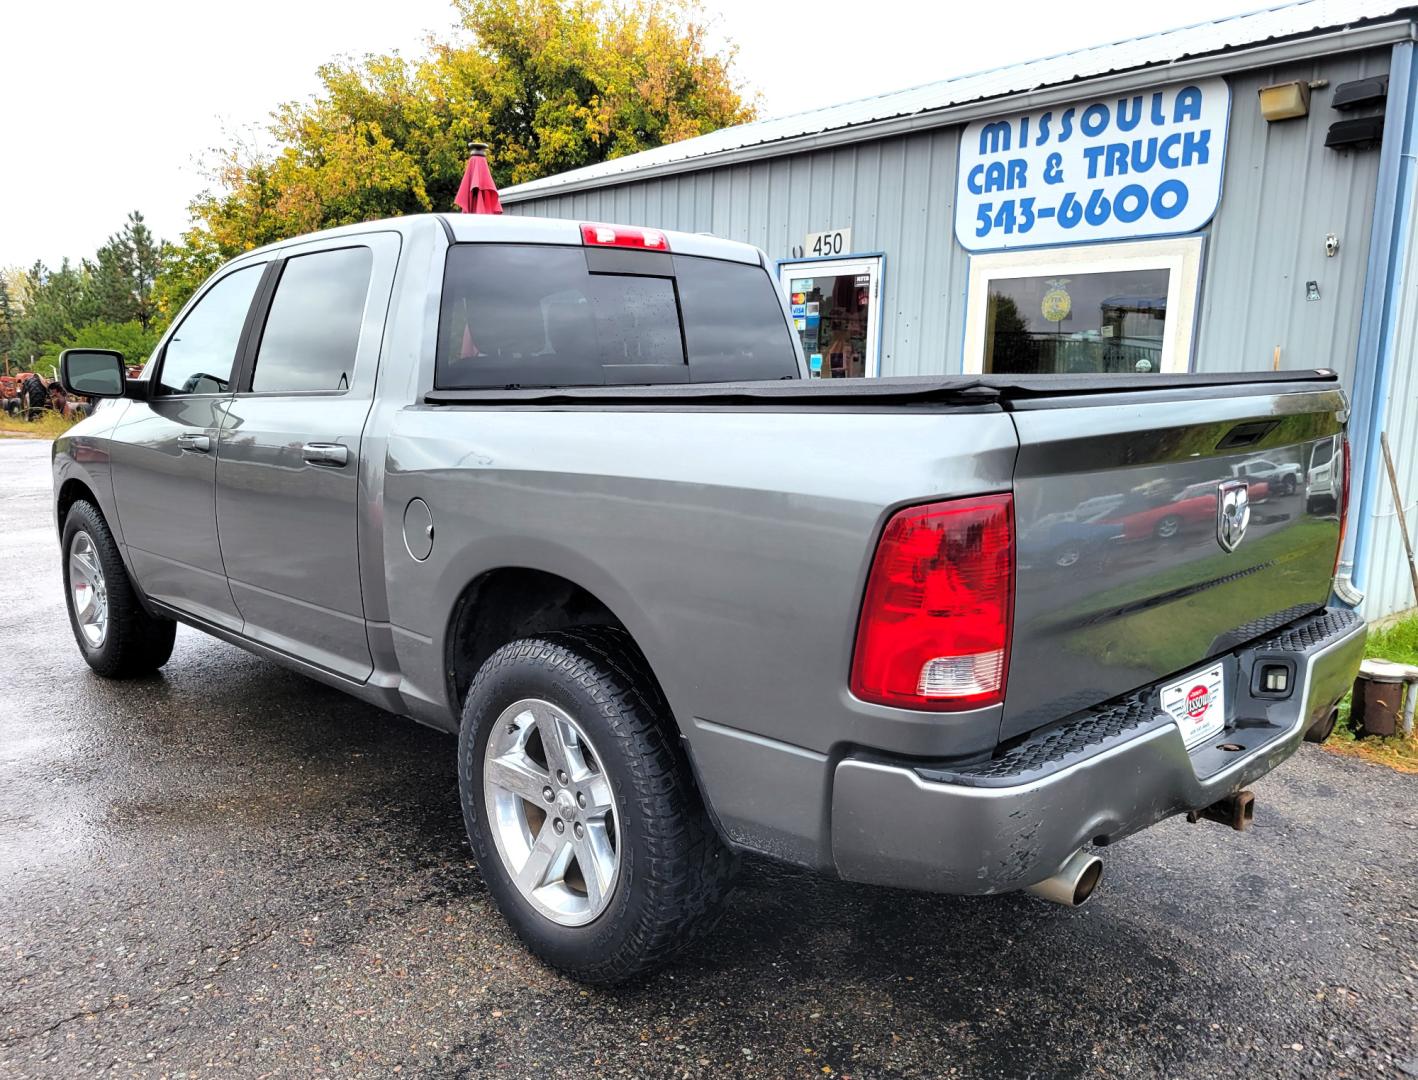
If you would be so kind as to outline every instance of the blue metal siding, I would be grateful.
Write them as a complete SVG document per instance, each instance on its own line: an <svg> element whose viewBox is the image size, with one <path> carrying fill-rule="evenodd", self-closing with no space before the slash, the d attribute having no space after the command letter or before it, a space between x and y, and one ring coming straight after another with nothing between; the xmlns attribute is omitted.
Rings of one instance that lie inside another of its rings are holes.
<svg viewBox="0 0 1418 1080"><path fill-rule="evenodd" d="M1418 513L1413 512L1418 499L1418 220L1410 217L1406 265L1394 286L1401 294L1401 315L1397 325L1391 387L1385 419L1411 538L1418 542ZM1366 596L1362 609L1367 618L1376 618L1418 606L1414 597L1395 506L1386 472L1380 463L1371 505L1371 545L1363 584ZM1351 528L1357 525L1358 504L1351 505ZM1372 452L1381 454L1376 442Z"/></svg>
<svg viewBox="0 0 1418 1080"><path fill-rule="evenodd" d="M1384 280L1385 293L1375 296L1364 344L1372 340L1375 359L1372 380L1375 390L1369 408L1357 399L1352 433L1360 423L1370 428L1367 459L1357 455L1353 467L1365 477L1350 505L1350 532L1356 539L1352 554L1355 580L1366 595L1361 609L1367 617L1376 618L1417 606L1397 516L1404 514L1414 537L1412 508L1418 499L1418 213L1414 212L1418 180L1418 60L1413 43L1395 45L1385 128L1384 155L1391 157L1395 168L1389 187L1392 215L1376 215L1377 227L1390 229L1384 270L1374 270L1375 281ZM1387 429L1400 495L1395 501L1382 456L1378 435Z"/></svg>

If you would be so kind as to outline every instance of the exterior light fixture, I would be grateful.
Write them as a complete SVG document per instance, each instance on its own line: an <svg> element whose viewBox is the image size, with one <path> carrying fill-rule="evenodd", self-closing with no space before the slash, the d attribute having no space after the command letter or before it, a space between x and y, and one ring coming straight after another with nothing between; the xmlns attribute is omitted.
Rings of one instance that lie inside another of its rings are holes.
<svg viewBox="0 0 1418 1080"><path fill-rule="evenodd" d="M1303 81L1295 81L1260 88L1259 95L1261 113L1266 122L1272 122L1308 116L1310 97L1310 85Z"/></svg>

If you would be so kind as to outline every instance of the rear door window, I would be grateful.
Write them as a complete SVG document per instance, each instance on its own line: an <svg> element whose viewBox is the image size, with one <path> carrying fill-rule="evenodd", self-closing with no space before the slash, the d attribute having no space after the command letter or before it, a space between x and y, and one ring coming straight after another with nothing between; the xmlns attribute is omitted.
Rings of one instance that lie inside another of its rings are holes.
<svg viewBox="0 0 1418 1080"><path fill-rule="evenodd" d="M435 381L438 388L585 386L796 377L796 357L773 282L760 267L658 253L600 251L560 245L459 244L448 252L442 300Z"/></svg>
<svg viewBox="0 0 1418 1080"><path fill-rule="evenodd" d="M356 357L373 262L372 253L367 247L351 247L296 256L285 263L266 319L255 364L251 389L257 393L348 390Z"/></svg>
<svg viewBox="0 0 1418 1080"><path fill-rule="evenodd" d="M708 258L674 256L692 382L713 382L797 378L799 373L795 348L784 316L777 287L762 266Z"/></svg>

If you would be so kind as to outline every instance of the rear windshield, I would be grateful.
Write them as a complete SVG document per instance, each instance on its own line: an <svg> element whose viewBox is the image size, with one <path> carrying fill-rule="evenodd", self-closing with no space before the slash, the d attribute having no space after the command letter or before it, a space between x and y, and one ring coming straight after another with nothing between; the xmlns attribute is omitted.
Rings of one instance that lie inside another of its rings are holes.
<svg viewBox="0 0 1418 1080"><path fill-rule="evenodd" d="M715 259L562 245L457 244L447 253L434 383L441 389L517 386L625 385L674 382L712 382L792 378L799 376L795 351L775 285L763 267Z"/></svg>

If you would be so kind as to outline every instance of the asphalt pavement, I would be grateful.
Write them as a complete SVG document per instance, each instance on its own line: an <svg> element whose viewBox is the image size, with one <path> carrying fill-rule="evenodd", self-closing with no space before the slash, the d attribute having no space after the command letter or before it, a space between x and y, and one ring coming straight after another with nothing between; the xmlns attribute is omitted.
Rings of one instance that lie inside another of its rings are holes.
<svg viewBox="0 0 1418 1080"><path fill-rule="evenodd" d="M89 674L66 625L51 510L47 443L0 439L0 1077L154 1076L725 1077L1418 1076L1418 779L1309 747L1257 786L1256 827L1247 835L1173 819L1106 851L1104 882L1086 907L1072 911L1020 896L975 900L852 886L764 863L747 864L721 928L667 971L619 991L586 990L530 959L494 910L462 837L450 738L381 712L184 627L161 677L111 684Z"/></svg>

